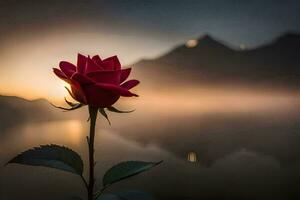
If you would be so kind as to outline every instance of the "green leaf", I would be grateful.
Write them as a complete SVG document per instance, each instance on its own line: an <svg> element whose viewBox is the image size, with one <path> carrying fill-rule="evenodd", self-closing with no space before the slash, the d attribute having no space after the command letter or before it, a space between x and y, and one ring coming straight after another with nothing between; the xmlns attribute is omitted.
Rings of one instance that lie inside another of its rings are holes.
<svg viewBox="0 0 300 200"><path fill-rule="evenodd" d="M81 158L77 153L70 149L65 147L52 144L50 145L43 145L26 151L20 154L8 162L7 164L14 163L28 165L37 166L41 166L58 169L80 175L81 177L83 170L83 162Z"/></svg>
<svg viewBox="0 0 300 200"><path fill-rule="evenodd" d="M127 190L113 194L106 194L102 195L95 200L154 200L154 198L149 194L142 191L134 190Z"/></svg>
<svg viewBox="0 0 300 200"><path fill-rule="evenodd" d="M119 110L116 108L112 106L111 107L107 107L108 110L112 112L121 113L130 113L134 111L134 110L127 111L123 111Z"/></svg>
<svg viewBox="0 0 300 200"><path fill-rule="evenodd" d="M104 187L119 181L138 174L142 172L146 171L161 163L163 161L157 162L153 162L133 161L125 161L127 162L122 162L114 166L108 170L105 174L103 178L103 183Z"/></svg>
<svg viewBox="0 0 300 200"><path fill-rule="evenodd" d="M111 124L111 123L106 112L105 112L104 108L99 108L99 110L100 114L106 118L109 124L110 126Z"/></svg>

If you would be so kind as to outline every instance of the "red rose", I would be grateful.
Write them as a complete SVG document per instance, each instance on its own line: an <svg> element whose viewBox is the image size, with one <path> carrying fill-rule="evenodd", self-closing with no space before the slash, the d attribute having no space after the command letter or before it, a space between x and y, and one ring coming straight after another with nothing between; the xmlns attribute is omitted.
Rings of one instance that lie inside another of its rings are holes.
<svg viewBox="0 0 300 200"><path fill-rule="evenodd" d="M78 54L77 66L65 61L61 61L59 64L60 70L56 68L53 68L55 74L60 78L70 84L72 93L72 97L80 103L90 105L96 107L102 108L109 107L115 103L121 96L129 97L138 95L130 92L129 90L137 85L140 82L137 80L130 80L125 82L131 72L131 68L121 69L121 65L117 57L117 56L110 57L103 60L97 55L91 58Z"/></svg>

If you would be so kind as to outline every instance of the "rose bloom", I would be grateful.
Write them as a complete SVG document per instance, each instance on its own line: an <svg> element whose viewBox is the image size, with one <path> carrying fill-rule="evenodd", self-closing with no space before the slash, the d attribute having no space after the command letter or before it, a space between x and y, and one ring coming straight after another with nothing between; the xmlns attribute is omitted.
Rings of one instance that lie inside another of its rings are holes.
<svg viewBox="0 0 300 200"><path fill-rule="evenodd" d="M126 81L131 71L131 68L121 69L121 65L116 55L103 60L97 55L91 58L80 54L78 54L77 62L76 66L69 62L61 61L59 64L60 69L53 68L54 73L60 78L71 85L71 94L74 99L83 104L89 105L100 108L110 107L122 96L126 97L137 96L137 95L129 91L132 88L139 84L139 80L130 80Z"/></svg>

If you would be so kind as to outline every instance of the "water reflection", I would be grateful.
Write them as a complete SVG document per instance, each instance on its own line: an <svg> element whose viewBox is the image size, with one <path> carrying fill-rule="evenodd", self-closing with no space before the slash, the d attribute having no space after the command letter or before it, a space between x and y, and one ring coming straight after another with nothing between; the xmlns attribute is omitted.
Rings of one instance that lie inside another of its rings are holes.
<svg viewBox="0 0 300 200"><path fill-rule="evenodd" d="M43 142L48 142L53 143L57 142L64 143L68 144L72 146L79 146L83 137L83 133L85 132L85 128L80 120L70 120L68 121L58 121L41 123L39 126L26 125L24 132L23 138L24 137L23 143L24 141L28 142L37 140L41 140Z"/></svg>

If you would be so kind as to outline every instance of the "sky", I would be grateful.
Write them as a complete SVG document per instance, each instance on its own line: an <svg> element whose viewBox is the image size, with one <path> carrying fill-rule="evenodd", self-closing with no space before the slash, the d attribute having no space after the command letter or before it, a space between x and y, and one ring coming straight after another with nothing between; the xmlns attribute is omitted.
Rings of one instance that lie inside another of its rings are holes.
<svg viewBox="0 0 300 200"><path fill-rule="evenodd" d="M300 32L300 2L296 0L254 0L250 1L236 0L187 0L183 1L171 0L158 1L152 0L145 1L135 0L104 1L52 0L38 1L28 0L24 1L18 0L1 0L0 5L0 93L4 94L21 96L29 99L42 97L47 98L60 98L66 94L63 88L63 83L52 75L52 68L57 66L60 60L67 60L75 62L77 53L90 54L99 54L103 57L118 55L123 65L129 65L143 58L155 58L190 39L197 38L207 33L231 46L238 46L242 43L250 47L255 47L270 41L285 32Z"/></svg>

